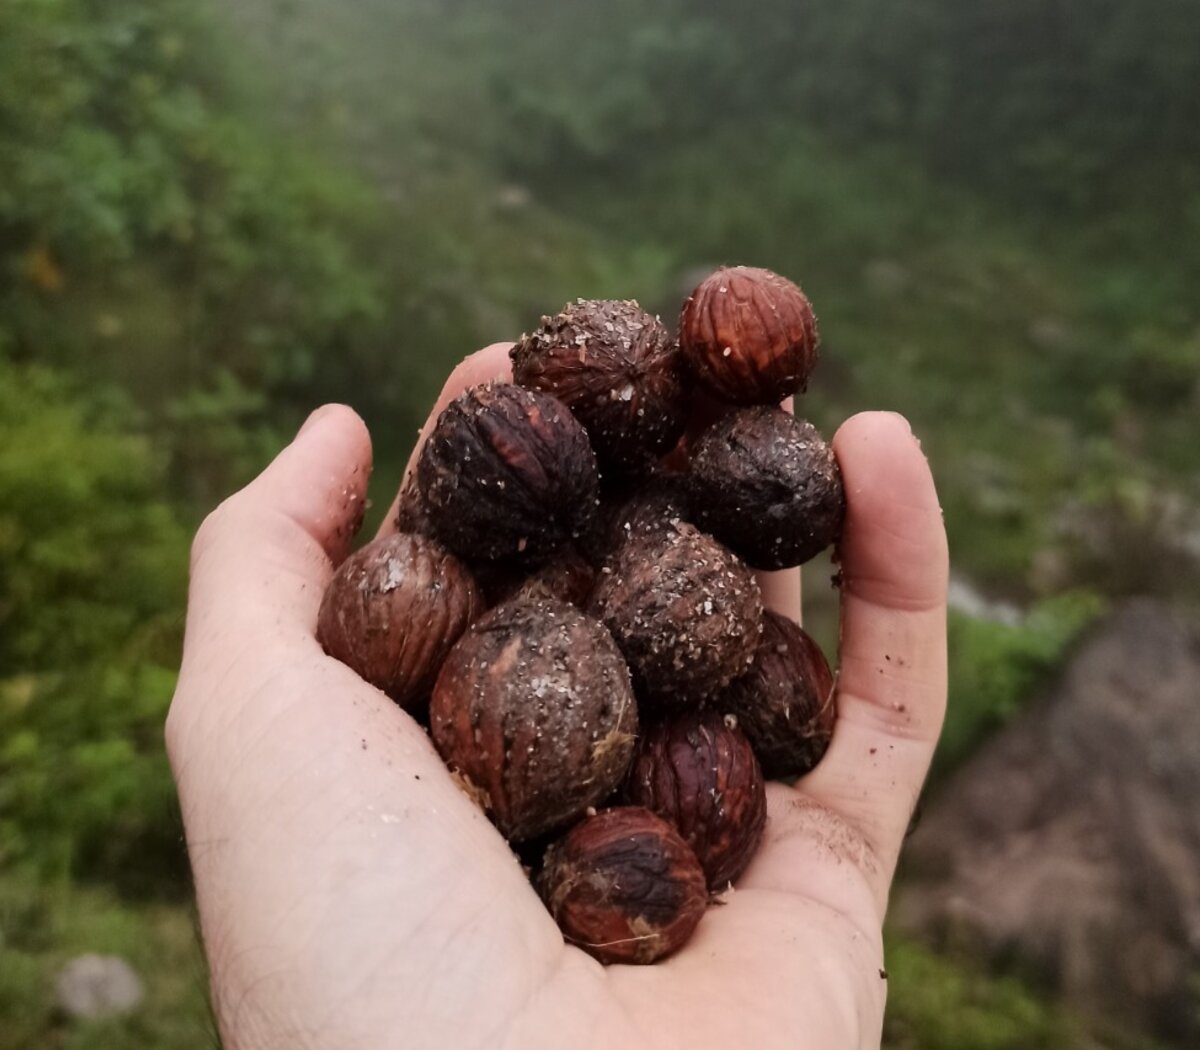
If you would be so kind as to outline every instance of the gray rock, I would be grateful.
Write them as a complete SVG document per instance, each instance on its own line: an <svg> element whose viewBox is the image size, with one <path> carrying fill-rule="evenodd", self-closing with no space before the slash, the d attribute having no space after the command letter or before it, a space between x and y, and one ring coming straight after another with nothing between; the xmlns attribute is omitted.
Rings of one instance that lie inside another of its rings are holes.
<svg viewBox="0 0 1200 1050"><path fill-rule="evenodd" d="M143 983L130 965L121 957L84 954L70 961L59 974L56 983L56 1000L60 1009L71 1017L90 1020L120 1015L131 1012L140 1004L144 995Z"/></svg>
<svg viewBox="0 0 1200 1050"><path fill-rule="evenodd" d="M1116 1014L1190 1046L1200 1045L1200 1021L1189 985L1200 968L1200 655L1200 639L1189 625L1161 603L1138 599L1121 607L1089 635L1052 691L997 736L932 798L910 843L892 917L900 926L940 944L959 944L997 959L1019 959L1085 1014Z"/></svg>

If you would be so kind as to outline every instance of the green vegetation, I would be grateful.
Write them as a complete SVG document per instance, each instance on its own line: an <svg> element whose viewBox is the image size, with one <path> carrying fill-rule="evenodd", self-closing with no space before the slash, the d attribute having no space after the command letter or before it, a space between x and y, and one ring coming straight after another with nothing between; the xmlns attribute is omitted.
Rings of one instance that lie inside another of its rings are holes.
<svg viewBox="0 0 1200 1050"><path fill-rule="evenodd" d="M989 975L968 959L947 959L914 942L895 937L888 942L889 1007L885 1025L884 1046L894 1050L1074 1050L1102 1047L1112 1050L1153 1050L1159 1045L1146 1038L1120 1032L1098 1030L1036 994L1016 979Z"/></svg>
<svg viewBox="0 0 1200 1050"><path fill-rule="evenodd" d="M1199 7L1184 1L991 5L766 0L747 12L716 3L515 0L502 8L475 0L248 0L244 2L9 0L0 7L0 1047L211 1046L161 724L178 659L188 534L205 509L259 467L312 404L333 398L353 402L372 426L384 490L448 368L473 347L512 336L573 295L636 296L669 316L694 268L732 259L772 266L802 279L820 311L826 356L805 411L828 431L850 412L881 405L910 414L938 473L957 572L1031 610L1015 627L952 616L951 709L936 776L955 766L1053 673L1076 634L1115 597L1144 590L1196 604L1200 571L1180 535L1200 529L1200 384L1200 120ZM1019 985L901 941L892 944L890 1046L964 1049L1114 1044ZM117 1025L73 1026L53 1013L49 989L62 962L85 949L125 954L150 983L145 1008Z"/></svg>

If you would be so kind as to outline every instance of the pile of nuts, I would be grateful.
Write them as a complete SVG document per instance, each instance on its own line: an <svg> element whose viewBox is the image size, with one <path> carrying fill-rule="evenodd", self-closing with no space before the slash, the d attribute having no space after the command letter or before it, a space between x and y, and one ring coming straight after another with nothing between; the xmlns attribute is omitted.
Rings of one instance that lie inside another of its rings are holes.
<svg viewBox="0 0 1200 1050"><path fill-rule="evenodd" d="M831 449L814 427L777 406L804 387L817 358L818 334L809 301L795 284L767 270L736 266L713 272L685 302L677 337L634 302L578 300L512 348L513 381L468 389L440 414L402 491L396 532L360 548L336 572L319 611L318 636L325 649L422 721L453 776L521 855L565 938L604 962L649 963L676 949L691 935L710 901L746 870L767 821L764 779L792 777L810 771L826 750L835 718L832 674L818 646L797 624L764 608L755 572L797 566L838 539L846 507L840 473Z"/></svg>

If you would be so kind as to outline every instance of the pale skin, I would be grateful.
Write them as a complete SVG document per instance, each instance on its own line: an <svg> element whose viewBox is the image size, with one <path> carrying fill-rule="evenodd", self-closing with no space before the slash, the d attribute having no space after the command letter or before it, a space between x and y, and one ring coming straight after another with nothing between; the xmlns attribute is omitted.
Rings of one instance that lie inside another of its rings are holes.
<svg viewBox="0 0 1200 1050"><path fill-rule="evenodd" d="M722 905L710 907L693 938L675 955L653 966L603 966L564 942L505 842L451 779L422 729L385 696L323 653L313 634L322 591L348 547L370 473L371 446L364 424L349 408L320 408L262 475L211 513L195 538L183 667L165 733L179 789L220 1033L229 1050L346 1050L394 1048L775 1048L842 1050L879 1047L886 992L881 928L898 853L942 724L945 705L947 548L940 509L925 457L901 416L863 413L844 423L834 442L848 492L848 516L840 549L843 590L837 725L830 749L818 768L793 787L771 784L766 834L754 861ZM494 345L467 359L450 377L437 409L466 387L507 374L506 345ZM799 616L799 578L793 571L763 580L767 601L784 614Z"/></svg>

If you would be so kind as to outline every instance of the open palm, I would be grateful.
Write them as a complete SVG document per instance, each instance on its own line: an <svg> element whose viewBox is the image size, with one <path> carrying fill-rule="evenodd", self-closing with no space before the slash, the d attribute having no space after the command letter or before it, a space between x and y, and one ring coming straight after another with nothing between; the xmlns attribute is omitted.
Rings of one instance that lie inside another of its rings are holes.
<svg viewBox="0 0 1200 1050"><path fill-rule="evenodd" d="M210 514L195 541L184 661L167 728L168 747L180 791L220 1032L228 1048L347 1048L734 1047L854 1048L879 1046L886 989L881 926L899 847L936 741L944 712L946 545L937 498L924 458L902 418L881 412L855 416L834 440L848 494L848 515L840 550L843 587L837 727L825 760L795 787L769 785L765 839L751 866L679 953L651 967L602 966L563 940L505 842L455 785L420 727L385 696L323 653L314 636L320 597L360 518L370 466L370 438L352 411L331 405L317 412L262 476ZM503 346L475 354L453 374L441 401L506 370ZM764 594L780 612L798 615L799 587L794 572L764 581Z"/></svg>

